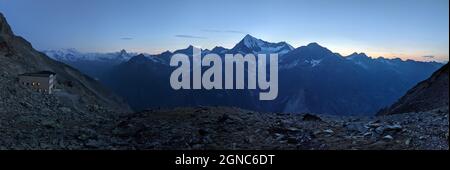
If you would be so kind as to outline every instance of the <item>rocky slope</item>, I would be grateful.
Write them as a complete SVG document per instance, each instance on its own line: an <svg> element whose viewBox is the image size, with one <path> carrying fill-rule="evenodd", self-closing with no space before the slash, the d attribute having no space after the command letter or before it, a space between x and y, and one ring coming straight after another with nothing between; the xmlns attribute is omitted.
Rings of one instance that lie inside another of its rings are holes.
<svg viewBox="0 0 450 170"><path fill-rule="evenodd" d="M89 134L96 134L96 140L107 140L111 138L102 138L102 134L109 134L106 127L113 124L116 116L130 111L129 107L120 98L104 89L101 85L94 80L82 74L78 70L49 58L45 55L33 49L32 45L24 39L14 35L5 18L0 13L0 149L72 149L89 148L89 145L94 145L88 139ZM43 70L53 71L57 73L56 93L50 95L34 92L19 84L17 76L22 73L39 71Z"/></svg>
<svg viewBox="0 0 450 170"><path fill-rule="evenodd" d="M437 71L429 78L419 83L414 87L410 90L401 98L394 104L390 107L381 111L377 114L393 114L413 112L417 112L426 111L446 106L448 107L449 103L449 67L448 63Z"/></svg>
<svg viewBox="0 0 450 170"><path fill-rule="evenodd" d="M33 72L45 70L52 71L57 73L57 80L59 84L59 88L71 94L76 95L81 98L79 102L86 104L96 104L108 107L113 110L125 111L129 111L128 107L120 98L106 90L97 82L91 78L84 75L71 67L51 59L44 54L35 50L30 43L21 37L14 35L5 18L0 13L0 71L1 75L4 79L9 80L17 78L17 75L26 72Z"/></svg>
<svg viewBox="0 0 450 170"><path fill-rule="evenodd" d="M151 110L138 113L123 118L113 130L114 147L125 149L192 149L196 150L209 149L270 149L293 150L362 150L373 149L380 150L391 149L448 150L448 132L449 128L448 107L438 109L426 112L392 115L377 117L342 117L306 114L263 113L227 107L197 107L193 108L181 108L169 110Z"/></svg>

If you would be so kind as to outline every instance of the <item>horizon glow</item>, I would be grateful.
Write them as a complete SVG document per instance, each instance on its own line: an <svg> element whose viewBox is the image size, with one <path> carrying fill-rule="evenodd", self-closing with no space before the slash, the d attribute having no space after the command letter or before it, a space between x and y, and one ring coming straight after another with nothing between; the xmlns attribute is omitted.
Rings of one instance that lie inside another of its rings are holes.
<svg viewBox="0 0 450 170"><path fill-rule="evenodd" d="M316 1L296 0L230 0L218 1L196 0L133 0L129 1L113 0L42 0L38 1L28 0L0 0L0 12L4 14L16 35L22 36L31 42L38 50L74 48L84 52L110 52L125 49L129 51L153 54L185 48L190 45L210 49L219 46L231 48L248 34L269 42L277 42L284 41L296 48L315 42L333 51L345 56L355 52L363 52L372 57L382 56L388 58L398 57L405 60L434 61L445 62L449 61L449 0L380 0L376 1L362 0L320 0Z"/></svg>

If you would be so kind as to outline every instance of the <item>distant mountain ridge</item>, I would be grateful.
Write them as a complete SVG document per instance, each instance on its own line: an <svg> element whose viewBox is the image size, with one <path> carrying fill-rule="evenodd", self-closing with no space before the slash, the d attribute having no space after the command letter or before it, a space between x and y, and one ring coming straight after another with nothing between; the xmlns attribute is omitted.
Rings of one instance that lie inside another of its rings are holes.
<svg viewBox="0 0 450 170"><path fill-rule="evenodd" d="M130 59L132 57L138 55L138 53L130 53L123 49L122 50L117 52L103 53L89 53L81 52L76 49L72 48L68 48L70 49L49 50L43 50L42 52L48 55L50 58L61 61L66 61L87 60L117 60L126 61Z"/></svg>
<svg viewBox="0 0 450 170"><path fill-rule="evenodd" d="M435 62L422 62L410 60L402 60L398 58L390 59L381 57L375 58L370 57L363 53L354 53L348 56L343 56L315 43L295 48L284 42L272 43L254 37L248 34L231 49L218 46L212 49L200 49L203 56L210 53L216 53L223 57L226 54L260 54L279 53L279 94L276 100L266 102L257 100L258 90L237 90L233 91L215 90L201 90L193 92L188 90L174 91L167 80L174 68L169 66L170 58L178 52L192 57L192 52L195 47L191 45L186 48L154 55L129 53L125 51L100 55L98 59L93 59L95 55L82 55L71 53L60 55L56 52L46 51L54 58L77 68L88 75L98 80L115 92L123 96L136 111L148 108L209 105L234 106L258 111L281 112L310 112L339 115L360 114L372 115L382 108L389 106L400 98L403 94L417 83L427 78L444 64ZM164 97L168 100L156 100ZM79 59L69 59L74 56Z"/></svg>
<svg viewBox="0 0 450 170"><path fill-rule="evenodd" d="M221 90L199 90L194 92L187 90L176 91L170 88L168 78L174 69L168 65L172 54L181 53L192 56L193 45L173 52L167 51L157 55L141 55L133 57L128 61L114 67L101 78L103 83L126 99L135 110L141 110L147 108L206 105L234 106L258 111L281 112L310 112L340 115L357 114L373 115L380 109L391 104L418 82L423 80L444 64L434 62L421 62L409 60L404 61L399 59L371 58L362 53L343 56L317 44L313 43L294 49L283 43L270 43L247 35L232 49L218 47L211 50L202 50L202 55L215 51L220 55L246 52L257 53L267 52L258 47L277 46L291 51L279 56L279 97L273 101L259 101L257 97L257 90L235 90L231 91ZM163 98L168 100L157 100Z"/></svg>
<svg viewBox="0 0 450 170"><path fill-rule="evenodd" d="M72 66L76 68L87 75L93 78L98 80L105 72L109 70L114 66L127 61L134 56L138 55L138 53L130 53L123 49L123 50L117 52L103 53L87 53L81 52L75 49L61 49L57 50L47 50L41 51L48 56L53 59L64 63Z"/></svg>

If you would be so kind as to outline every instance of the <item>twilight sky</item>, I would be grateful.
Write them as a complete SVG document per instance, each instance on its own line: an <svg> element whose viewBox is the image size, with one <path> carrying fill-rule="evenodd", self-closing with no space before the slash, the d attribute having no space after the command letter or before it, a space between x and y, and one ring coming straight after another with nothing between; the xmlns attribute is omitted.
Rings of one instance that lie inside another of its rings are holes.
<svg viewBox="0 0 450 170"><path fill-rule="evenodd" d="M24 37L40 50L49 49L72 48L87 52L109 52L124 49L129 51L153 53L184 48L191 44L204 48L219 46L231 48L247 34L272 42L286 41L295 47L306 45L311 42L315 42L343 55L347 55L356 52L364 52L371 56L399 57L404 59L449 61L449 0L443 0L252 0L0 0L0 12L5 15L16 34Z"/></svg>

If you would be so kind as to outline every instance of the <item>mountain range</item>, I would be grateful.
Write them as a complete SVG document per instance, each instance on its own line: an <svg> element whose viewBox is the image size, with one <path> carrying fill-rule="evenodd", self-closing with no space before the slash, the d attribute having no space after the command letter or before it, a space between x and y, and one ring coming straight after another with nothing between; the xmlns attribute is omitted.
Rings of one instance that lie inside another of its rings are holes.
<svg viewBox="0 0 450 170"><path fill-rule="evenodd" d="M155 108L133 113L127 104L118 96L106 89L97 81L66 64L57 61L34 49L32 45L23 38L14 34L1 13L0 14L0 150L10 149L17 150L69 150L92 149L110 150L189 149L199 150L210 149L242 149L337 150L374 149L378 150L391 149L448 150L448 64L440 68L427 79L418 83L403 96L379 112L379 116L359 116L362 112L357 111L379 106L373 100L387 101L386 95L394 95L402 93L394 90L405 88L441 64L379 58L373 59L363 54L354 54L345 58L315 43L300 47L280 56L280 64L285 65L280 70L282 88L278 100L260 103L255 96L255 91L243 90L237 91L207 90L197 91L175 91L169 88L167 80L172 68L166 63L173 53L183 52L188 53L194 46L174 52L168 51L158 55L135 55L128 60L124 59L125 50L111 55L107 59L118 60L104 72L100 80L122 96L137 110L141 108ZM42 71L56 72L56 81L54 93L48 94L37 92L20 83L17 76L23 73ZM96 62L103 60L95 57L78 57L60 52L61 59ZM342 115L341 110L349 110L359 114L355 116L318 115L314 112ZM268 51L253 47L245 46L255 53L263 53ZM236 107L244 107L262 110L262 112L241 109ZM229 50L222 47L212 49L224 53ZM288 113L266 112L264 110L278 110ZM238 106L230 107L198 106L200 105ZM181 108L175 107L191 105L196 107ZM155 107L172 107L159 109Z"/></svg>
<svg viewBox="0 0 450 170"><path fill-rule="evenodd" d="M186 90L176 91L170 88L168 77L175 68L169 66L170 57L174 54L182 53L192 57L192 49L197 47L192 46L172 52L168 51L156 55L142 54L131 57L120 57L124 54L131 55L123 50L120 52L101 55L106 57L82 57L95 55L81 55L74 52L68 53L58 53L50 51L44 51L47 55L81 70L85 73L100 80L103 84L124 98L134 110L163 107L209 105L234 106L252 110L274 112L309 112L339 115L373 115L379 110L392 104L417 83L427 78L444 64L436 62L423 62L411 60L391 59L381 57L372 58L363 53L354 53L348 56L343 56L328 49L316 43L311 43L305 46L294 48L286 42L271 43L254 37L248 34L231 49L218 46L210 50L202 48L202 54L215 53L220 55L241 53L264 54L279 53L279 97L273 101L259 101L257 97L257 90L235 90L231 91L217 90L201 90L193 92Z"/></svg>
<svg viewBox="0 0 450 170"><path fill-rule="evenodd" d="M118 52L108 53L83 53L76 50L77 49L71 49L49 50L43 50L46 55L55 60L60 61L64 63L72 66L76 68L87 75L95 79L97 79L102 76L103 73L110 69L114 66L126 61L127 61L132 57L138 55L137 53L128 53L125 49Z"/></svg>

